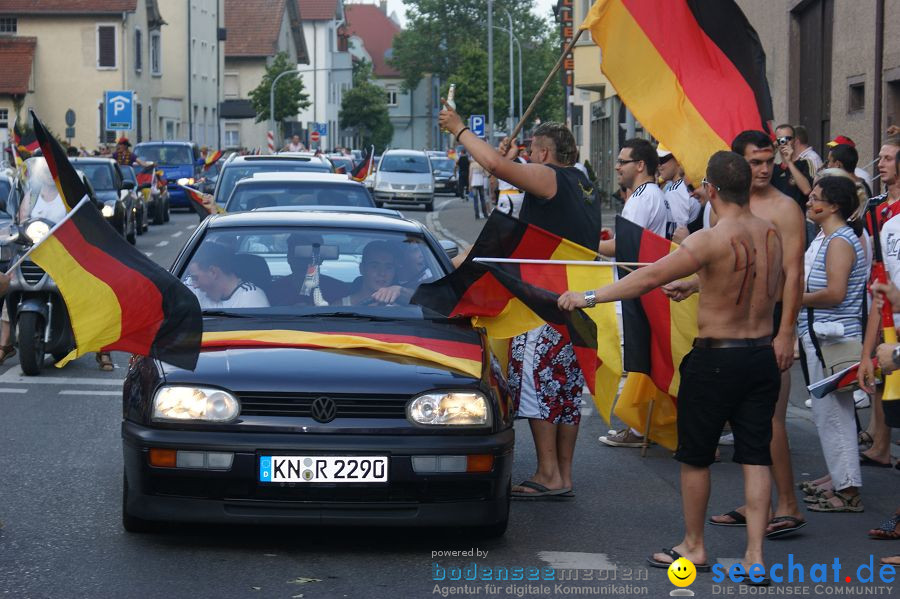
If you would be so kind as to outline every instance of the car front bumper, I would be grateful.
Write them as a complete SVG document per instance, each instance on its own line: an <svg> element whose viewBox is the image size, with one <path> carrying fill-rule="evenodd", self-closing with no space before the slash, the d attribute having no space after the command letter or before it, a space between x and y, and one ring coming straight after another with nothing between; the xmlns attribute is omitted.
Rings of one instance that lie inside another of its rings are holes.
<svg viewBox="0 0 900 599"><path fill-rule="evenodd" d="M374 198L376 202L408 204L423 204L432 203L434 199L433 192L424 193L420 192L381 191L376 189L374 192Z"/></svg>
<svg viewBox="0 0 900 599"><path fill-rule="evenodd" d="M122 427L124 460L128 487L127 512L144 520L218 523L401 526L488 526L507 518L514 439L513 429L482 435L337 435L161 430L125 421ZM258 482L260 455L385 455L389 457L388 483L323 484ZM149 464L149 448L234 452L231 469L226 471L154 467ZM417 474L412 468L413 455L462 455L490 454L495 457L492 471L484 473Z"/></svg>

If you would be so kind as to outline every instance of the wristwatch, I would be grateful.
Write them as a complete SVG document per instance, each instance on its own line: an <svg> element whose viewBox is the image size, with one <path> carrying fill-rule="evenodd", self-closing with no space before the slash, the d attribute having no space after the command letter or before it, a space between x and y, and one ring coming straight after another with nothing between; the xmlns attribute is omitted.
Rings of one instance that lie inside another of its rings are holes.
<svg viewBox="0 0 900 599"><path fill-rule="evenodd" d="M894 348L891 356L894 367L900 368L900 344Z"/></svg>
<svg viewBox="0 0 900 599"><path fill-rule="evenodd" d="M593 290L588 291L584 292L584 299L586 303L586 307L591 308L595 307L597 302L596 301L596 296ZM900 349L900 346L897 347ZM895 352L896 355L896 349Z"/></svg>

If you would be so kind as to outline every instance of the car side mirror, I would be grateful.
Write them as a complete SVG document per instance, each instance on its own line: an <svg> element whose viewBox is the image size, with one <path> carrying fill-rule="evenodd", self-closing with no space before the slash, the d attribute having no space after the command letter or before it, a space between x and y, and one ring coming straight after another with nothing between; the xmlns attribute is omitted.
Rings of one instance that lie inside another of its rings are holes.
<svg viewBox="0 0 900 599"><path fill-rule="evenodd" d="M442 239L439 243L449 257L452 258L456 257L459 253L459 246L454 242L450 240L446 239Z"/></svg>
<svg viewBox="0 0 900 599"><path fill-rule="evenodd" d="M123 180L121 185L121 189L130 190L131 190L135 188L135 186L134 182L127 180Z"/></svg>

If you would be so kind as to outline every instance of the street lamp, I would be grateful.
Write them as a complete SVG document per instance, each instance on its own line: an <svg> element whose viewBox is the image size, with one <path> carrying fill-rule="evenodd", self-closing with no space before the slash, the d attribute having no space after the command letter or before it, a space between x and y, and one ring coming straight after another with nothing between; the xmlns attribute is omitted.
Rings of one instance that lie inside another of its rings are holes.
<svg viewBox="0 0 900 599"><path fill-rule="evenodd" d="M522 79L522 54L520 42L517 37L513 33L512 38L516 45L518 56L518 110L519 120L521 120L523 112L522 111L523 94ZM498 26L493 26L493 28L509 33L506 29ZM510 69L513 69L512 65L510 65Z"/></svg>
<svg viewBox="0 0 900 599"><path fill-rule="evenodd" d="M509 123L507 129L508 134L511 133L512 129L515 125L514 118L514 84L513 61L513 28L511 15L508 10L504 8L504 11L508 17L509 31L509 63L510 67L509 80L510 99L509 100Z"/></svg>

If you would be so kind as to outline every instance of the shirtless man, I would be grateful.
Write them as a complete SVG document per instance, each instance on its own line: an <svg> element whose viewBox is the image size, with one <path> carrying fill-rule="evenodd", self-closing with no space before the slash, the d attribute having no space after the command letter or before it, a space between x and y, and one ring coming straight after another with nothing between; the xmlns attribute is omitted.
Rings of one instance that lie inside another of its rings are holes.
<svg viewBox="0 0 900 599"><path fill-rule="evenodd" d="M751 131L741 132L732 143L732 150L745 158L753 173L750 191L750 208L753 214L774 224L783 240L783 284L777 289L780 302L776 305L773 330L775 354L782 373L780 393L773 421L771 451L773 476L777 494L777 503L766 533L773 537L794 532L806 524L799 508L795 493L791 459L786 427L786 417L790 388L789 369L793 361L794 336L803 288L805 237L805 219L796 202L780 192L771 184L775 152L771 139L763 131ZM729 513L712 517L709 522L717 525L742 526L746 509L742 506ZM679 282L665 287L664 291L675 299L680 299L698 290L696 279L686 282ZM710 221L715 224L715 213Z"/></svg>
<svg viewBox="0 0 900 599"><path fill-rule="evenodd" d="M769 446L773 418L781 377L771 334L772 319L782 280L782 240L775 226L753 214L749 205L751 170L746 161L733 152L714 153L708 164L707 177L702 183L719 217L718 226L691 234L676 251L656 263L633 272L616 283L594 291L580 292L568 291L558 298L559 308L567 310L638 297L662 285L698 273L702 290L698 312L699 336L681 366L682 378L678 398L678 447L675 457L681 464L681 483L686 532L683 543L647 558L652 566L666 568L681 555L692 561L699 572L711 569L704 541L704 523L710 490L709 465L713 463L719 436L726 421L731 422L735 437L734 461L743 465L747 511L747 547L742 566L764 565L762 546L768 515L771 487ZM766 583L758 576L749 583Z"/></svg>

